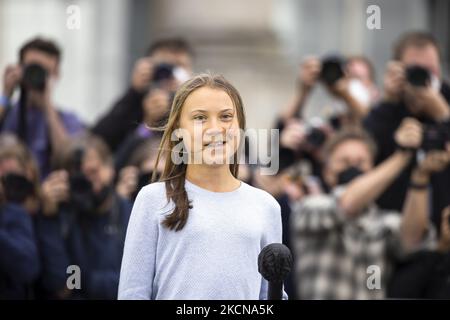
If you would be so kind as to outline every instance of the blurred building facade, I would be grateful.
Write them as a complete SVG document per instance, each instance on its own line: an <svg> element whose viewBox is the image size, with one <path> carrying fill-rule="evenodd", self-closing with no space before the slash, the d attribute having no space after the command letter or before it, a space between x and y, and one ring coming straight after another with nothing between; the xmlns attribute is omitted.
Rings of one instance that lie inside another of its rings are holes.
<svg viewBox="0 0 450 320"><path fill-rule="evenodd" d="M38 34L55 39L63 49L62 80L57 89L57 101L67 108L76 111L86 122L91 123L121 94L127 85L134 60L141 55L152 40L168 36L182 36L191 42L196 52L195 70L222 73L232 81L242 94L246 108L249 127L268 128L272 126L275 116L294 92L299 61L307 54L323 55L330 52L345 54L365 54L375 63L379 85L385 63L390 59L392 42L404 31L414 29L432 30L443 46L444 74L448 75L449 45L449 26L450 4L444 0L359 0L248 0L244 1L202 0L166 0L162 1L124 0L81 0L77 1L55 0L34 1L30 0L0 0L0 69L8 63L16 61L17 50L24 41ZM381 30L369 30L366 26L367 15L366 10L369 5L379 5L381 12ZM76 4L81 10L81 28L77 30L68 30L66 23L68 16L67 7ZM308 110L311 115L315 110Z"/></svg>

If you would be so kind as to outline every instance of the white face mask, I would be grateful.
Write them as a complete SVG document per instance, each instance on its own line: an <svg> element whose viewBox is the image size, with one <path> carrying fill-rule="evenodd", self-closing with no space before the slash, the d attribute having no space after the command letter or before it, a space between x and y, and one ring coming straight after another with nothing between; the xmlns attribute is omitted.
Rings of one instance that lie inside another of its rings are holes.
<svg viewBox="0 0 450 320"><path fill-rule="evenodd" d="M370 106L370 100L371 100L369 91L363 84L360 80L356 79L351 79L349 85L350 94L363 105Z"/></svg>
<svg viewBox="0 0 450 320"><path fill-rule="evenodd" d="M441 88L441 82L439 78L433 74L431 76L431 87L434 91L439 92Z"/></svg>
<svg viewBox="0 0 450 320"><path fill-rule="evenodd" d="M191 78L190 72L188 72L185 68L181 67L176 67L173 72L175 78L180 84L183 83Z"/></svg>

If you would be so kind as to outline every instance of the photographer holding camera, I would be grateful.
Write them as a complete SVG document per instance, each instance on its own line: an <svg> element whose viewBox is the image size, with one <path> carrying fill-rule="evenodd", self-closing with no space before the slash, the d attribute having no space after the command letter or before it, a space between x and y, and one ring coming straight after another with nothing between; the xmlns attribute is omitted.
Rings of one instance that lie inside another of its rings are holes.
<svg viewBox="0 0 450 320"><path fill-rule="evenodd" d="M368 112L370 106L375 100L377 96L377 91L374 80L374 68L368 59L362 56L355 56L347 59L337 56L328 56L321 60L316 57L307 57L301 65L299 79L299 90L281 114L277 126L281 130L280 143L280 168L285 168L294 163L295 159L306 158L310 159L315 175L320 171L318 164L318 154L325 140L332 134L334 130L347 125L359 125ZM303 111L314 88L318 83L322 84L330 95L347 106L347 111L342 114L334 114L329 120L316 117L307 121L303 118Z"/></svg>
<svg viewBox="0 0 450 320"><path fill-rule="evenodd" d="M411 253L424 247L432 248L434 244L434 229L429 222L429 188L430 176L448 166L450 159L450 143L445 151L430 151L420 163L414 167L409 180L407 197L401 214L383 210L374 205L375 201L395 179L410 162L415 153L409 149L418 147L422 140L422 126L417 120L410 118L404 120L395 133L395 139L399 147L397 151L376 167L372 166L377 148L368 134L358 129L343 129L330 139L324 149L324 159L323 178L332 192L328 194L309 196L298 203L293 209L291 224L295 250L299 297L305 299L361 299L384 298L396 262ZM381 279L379 290L372 290L368 286L369 266L379 266Z"/></svg>
<svg viewBox="0 0 450 320"><path fill-rule="evenodd" d="M430 34L423 32L411 32L403 35L396 44L394 50L394 60L388 63L384 79L385 92L383 100L372 110L364 121L364 126L372 135L376 141L379 150L376 163L380 163L392 155L397 149L397 145L394 139L394 133L405 118L412 117L418 119L424 126L423 144L417 148L424 151L445 149L446 142L450 141L450 105L450 87L441 78L440 56L437 42ZM442 173L431 176L432 200L432 219L439 230L441 212L450 202L449 189L450 191L450 168L446 168ZM386 209L400 210L404 203L408 187L409 177L415 163L411 163L378 200L379 206Z"/></svg>
<svg viewBox="0 0 450 320"><path fill-rule="evenodd" d="M40 264L32 219L32 215L37 208L38 180L37 168L30 153L14 136L2 134L0 138L0 255L0 299L33 299L33 285L39 274Z"/></svg>
<svg viewBox="0 0 450 320"><path fill-rule="evenodd" d="M90 135L77 139L62 156L61 163L62 170L52 172L44 182L42 188L42 210L37 220L37 230L42 259L43 270L40 287L43 297L65 299L116 299L124 239L132 204L116 194L113 187L114 169L110 152L101 139ZM78 265L81 271L81 290L69 290L66 285L67 275L66 270L69 265Z"/></svg>
<svg viewBox="0 0 450 320"><path fill-rule="evenodd" d="M5 132L11 132L17 135L30 149L37 159L41 175L45 177L51 169L51 162L54 156L58 154L71 136L83 130L83 126L77 117L72 113L57 110L53 98L53 92L55 84L59 77L59 70L61 55L60 49L51 41L39 38L35 38L23 45L19 53L19 65L11 65L6 68L4 75L3 91L0 98L0 117L2 124L1 130ZM16 87L20 87L20 97L17 105L10 101Z"/></svg>
<svg viewBox="0 0 450 320"><path fill-rule="evenodd" d="M189 79L192 73L192 65L193 53L188 43L182 39L174 38L170 38L157 41L150 46L145 57L138 59L135 64L132 74L130 87L126 92L102 118L96 123L92 129L93 133L103 138L113 153L115 153L127 137L129 137L140 126L144 120L144 114L149 112L142 110L151 104L155 114L164 111L171 104L170 97L171 93L174 92L181 83ZM147 125L154 125L154 123L147 123Z"/></svg>
<svg viewBox="0 0 450 320"><path fill-rule="evenodd" d="M322 60L313 56L305 58L300 67L298 91L280 115L281 122L285 122L293 118L302 118L302 113L307 101L317 83L322 83L331 95L344 102L348 108L347 121L354 124L358 124L367 113L371 104L376 100L376 87L374 81L374 70L372 65L368 59L362 56L356 56L345 59L339 56L326 56Z"/></svg>
<svg viewBox="0 0 450 320"><path fill-rule="evenodd" d="M143 122L131 133L124 140L115 152L115 166L117 173L130 162L133 155L140 148L148 141L154 139L159 140L162 136L162 131L152 129L155 128L161 128L170 110L172 100L172 96L165 90L156 88L150 91L144 98L142 103L143 115ZM156 149L148 150L146 151L157 153Z"/></svg>

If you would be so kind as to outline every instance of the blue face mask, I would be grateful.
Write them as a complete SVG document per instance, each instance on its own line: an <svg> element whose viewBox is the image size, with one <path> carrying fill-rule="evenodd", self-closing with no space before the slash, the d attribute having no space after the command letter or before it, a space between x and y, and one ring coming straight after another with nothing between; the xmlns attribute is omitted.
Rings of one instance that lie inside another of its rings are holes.
<svg viewBox="0 0 450 320"><path fill-rule="evenodd" d="M347 184L355 178L364 173L364 172L357 167L353 166L351 166L349 167L338 174L338 185L343 185Z"/></svg>

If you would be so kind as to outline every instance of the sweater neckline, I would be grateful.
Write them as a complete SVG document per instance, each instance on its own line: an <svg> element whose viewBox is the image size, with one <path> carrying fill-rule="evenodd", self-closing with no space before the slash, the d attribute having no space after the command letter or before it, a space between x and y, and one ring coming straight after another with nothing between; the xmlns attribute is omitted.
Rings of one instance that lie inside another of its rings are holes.
<svg viewBox="0 0 450 320"><path fill-rule="evenodd" d="M217 192L209 190L208 190L193 183L187 179L185 179L185 185L187 190L189 190L206 195L218 197L224 196L224 197L237 194L238 193L243 189L245 183L241 181L240 180L240 185L235 189L230 191L222 192Z"/></svg>

